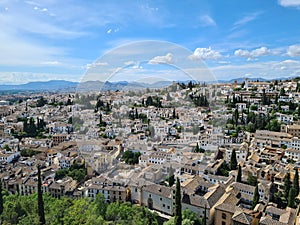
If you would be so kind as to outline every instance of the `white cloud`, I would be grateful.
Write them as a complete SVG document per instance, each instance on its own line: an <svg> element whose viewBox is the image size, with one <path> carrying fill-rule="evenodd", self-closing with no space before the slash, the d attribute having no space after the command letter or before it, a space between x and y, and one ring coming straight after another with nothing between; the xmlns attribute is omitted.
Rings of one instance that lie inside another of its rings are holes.
<svg viewBox="0 0 300 225"><path fill-rule="evenodd" d="M213 19L213 18L208 15L203 15L205 16L200 17L200 26L205 27L212 26L216 26L216 23Z"/></svg>
<svg viewBox="0 0 300 225"><path fill-rule="evenodd" d="M233 30L245 25L250 22L258 18L258 16L262 13L260 12L257 12L249 14L238 20L234 23L232 29L230 30Z"/></svg>
<svg viewBox="0 0 300 225"><path fill-rule="evenodd" d="M228 77L233 78L243 77L247 75L251 74L251 77L263 77L268 79L272 79L277 77L286 77L295 76L299 75L300 67L300 61L294 60L283 60L285 61L280 61L258 62L253 62L240 65L227 65L212 67L210 68L213 73L220 79L228 79Z"/></svg>
<svg viewBox="0 0 300 225"><path fill-rule="evenodd" d="M300 0L278 0L278 4L284 7L300 7Z"/></svg>
<svg viewBox="0 0 300 225"><path fill-rule="evenodd" d="M88 64L86 65L86 69L89 69L99 67L107 66L110 65L106 62L93 62L95 63Z"/></svg>
<svg viewBox="0 0 300 225"><path fill-rule="evenodd" d="M240 49L236 50L234 53L235 56L248 58L248 61L250 61L256 58L257 57L263 56L267 56L275 53L266 47L263 46L263 47L258 48L251 51Z"/></svg>
<svg viewBox="0 0 300 225"><path fill-rule="evenodd" d="M44 65L60 65L63 63L56 61L45 61L40 64Z"/></svg>
<svg viewBox="0 0 300 225"><path fill-rule="evenodd" d="M151 64L172 64L174 61L173 54L171 53L169 53L164 56L157 56L153 58L151 60L150 59L148 63Z"/></svg>
<svg viewBox="0 0 300 225"><path fill-rule="evenodd" d="M300 46L298 45L291 45L293 46L289 46L287 50L287 55L292 56L290 57L300 56Z"/></svg>
<svg viewBox="0 0 300 225"><path fill-rule="evenodd" d="M211 47L207 48L197 48L195 49L193 54L189 56L190 59L195 60L216 60L222 57L222 55L217 51L211 49Z"/></svg>

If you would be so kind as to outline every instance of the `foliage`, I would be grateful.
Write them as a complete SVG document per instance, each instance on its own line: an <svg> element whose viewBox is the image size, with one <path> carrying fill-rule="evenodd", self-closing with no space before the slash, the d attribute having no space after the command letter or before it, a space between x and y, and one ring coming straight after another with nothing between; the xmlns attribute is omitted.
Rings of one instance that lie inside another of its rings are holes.
<svg viewBox="0 0 300 225"><path fill-rule="evenodd" d="M242 172L241 167L242 166L238 165L238 171L236 179L236 183L237 182L241 183L242 181Z"/></svg>
<svg viewBox="0 0 300 225"><path fill-rule="evenodd" d="M285 198L287 199L289 194L289 192L291 188L290 173L286 173L285 177L284 178L284 182L283 180L284 184L283 189Z"/></svg>
<svg viewBox="0 0 300 225"><path fill-rule="evenodd" d="M296 195L296 191L294 187L293 187L289 190L288 197L288 207L292 207L291 208L295 207L295 201Z"/></svg>
<svg viewBox="0 0 300 225"><path fill-rule="evenodd" d="M258 185L256 185L253 198L252 204L252 208L253 210L258 203L259 201L259 198Z"/></svg>
<svg viewBox="0 0 300 225"><path fill-rule="evenodd" d="M228 177L229 175L229 170L230 170L229 166L226 162L225 160L220 167L218 169L216 175L224 176Z"/></svg>
<svg viewBox="0 0 300 225"><path fill-rule="evenodd" d="M67 176L71 177L78 182L81 182L85 177L87 173L85 168L84 165L73 164L70 168L66 169L68 168L61 169L56 171L55 175L55 179L61 179Z"/></svg>
<svg viewBox="0 0 300 225"><path fill-rule="evenodd" d="M2 182L0 178L0 217L2 215L3 211L3 202L2 187Z"/></svg>
<svg viewBox="0 0 300 225"><path fill-rule="evenodd" d="M42 95L38 100L36 105L37 107L41 107L45 105L46 103L47 105L47 100L44 99Z"/></svg>
<svg viewBox="0 0 300 225"><path fill-rule="evenodd" d="M139 225L148 224L159 225L159 220L158 215L149 211L148 209L138 206L132 206L126 202L122 204L117 202L108 205L105 201L103 196L99 195L92 201L87 198L75 199L71 199L64 197L60 199L54 198L48 195L44 195L45 216L47 223L45 224L54 225L58 224L71 225L76 225L80 224L91 225L126 224L135 224ZM29 224L36 225L40 224L37 211L38 205L38 197L36 193L28 196L10 195L4 196L4 210L2 216L2 224Z"/></svg>
<svg viewBox="0 0 300 225"><path fill-rule="evenodd" d="M139 158L141 155L141 153L139 152L133 152L129 150L127 151L125 151L122 156L122 158L125 162L126 163L131 165L138 164L139 160Z"/></svg>
<svg viewBox="0 0 300 225"><path fill-rule="evenodd" d="M203 225L205 224L203 219L198 217L195 213L187 209L182 212L182 225ZM169 221L164 222L164 224L162 225L174 225L175 223L175 217L171 217L169 220Z"/></svg>
<svg viewBox="0 0 300 225"><path fill-rule="evenodd" d="M256 186L258 184L257 177L250 174L249 174L247 178L247 183L252 186Z"/></svg>
<svg viewBox="0 0 300 225"><path fill-rule="evenodd" d="M236 156L236 152L234 148L232 151L230 162L230 170L236 170L237 168L237 164L238 164Z"/></svg>
<svg viewBox="0 0 300 225"><path fill-rule="evenodd" d="M299 175L298 168L295 168L295 172L293 182L293 188L295 189L295 193L297 197L299 193Z"/></svg>
<svg viewBox="0 0 300 225"><path fill-rule="evenodd" d="M40 153L41 152L30 149L22 149L20 152L21 156L24 157L32 157L32 156Z"/></svg>
<svg viewBox="0 0 300 225"><path fill-rule="evenodd" d="M46 223L45 219L44 204L42 192L42 188L41 175L40 166L37 166L38 172L38 184L37 188L38 200L38 209L39 223L42 225Z"/></svg>
<svg viewBox="0 0 300 225"><path fill-rule="evenodd" d="M179 178L177 177L176 183L175 198L175 205L174 220L174 224L177 225L181 225L182 223L182 213L181 196L181 190Z"/></svg>
<svg viewBox="0 0 300 225"><path fill-rule="evenodd" d="M175 181L175 176L173 175L167 178L169 186L172 187L174 185Z"/></svg>

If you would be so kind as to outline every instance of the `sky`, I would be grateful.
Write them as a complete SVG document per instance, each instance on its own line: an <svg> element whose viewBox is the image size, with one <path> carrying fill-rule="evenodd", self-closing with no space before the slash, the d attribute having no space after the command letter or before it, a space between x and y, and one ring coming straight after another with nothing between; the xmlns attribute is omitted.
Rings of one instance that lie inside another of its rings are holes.
<svg viewBox="0 0 300 225"><path fill-rule="evenodd" d="M152 51L152 55L147 58L136 59L132 64L132 69L140 69L139 73L143 72L147 66L162 63L173 64L178 67L180 59L169 47L162 51L158 51L146 45L148 40L179 46L189 52L188 59L196 61L203 65L219 80L226 80L242 77L256 77L269 79L296 76L300 76L300 0L181 0L175 1L167 0L143 1L117 0L113 1L97 0L41 0L37 1L7 0L0 0L0 84L13 84L26 83L32 81L42 81L62 79L72 81L82 81L97 63L102 66L109 65L110 61L104 63L103 59L109 59L113 61L108 55L120 51L115 57L123 57L125 66L131 61L132 51L126 57L121 51L125 48L128 52L133 43L145 43L144 52ZM144 67L140 66L139 60L148 60ZM166 71L165 68L156 67L155 70ZM152 63L158 59L159 63ZM99 73L99 79L103 76ZM122 79L126 79L125 74Z"/></svg>

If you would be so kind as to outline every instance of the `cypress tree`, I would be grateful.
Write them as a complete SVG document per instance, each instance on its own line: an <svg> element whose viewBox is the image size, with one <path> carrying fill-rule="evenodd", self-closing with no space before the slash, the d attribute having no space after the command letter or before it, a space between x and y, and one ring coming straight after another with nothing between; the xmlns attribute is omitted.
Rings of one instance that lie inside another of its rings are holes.
<svg viewBox="0 0 300 225"><path fill-rule="evenodd" d="M259 198L258 185L256 185L254 193L252 205L252 208L253 210L258 203L259 201Z"/></svg>
<svg viewBox="0 0 300 225"><path fill-rule="evenodd" d="M232 170L236 170L237 168L237 162L236 153L234 149L232 151L230 162L230 169Z"/></svg>
<svg viewBox="0 0 300 225"><path fill-rule="evenodd" d="M285 198L288 198L289 192L291 188L290 173L287 173L284 178L284 188L283 186L284 194Z"/></svg>
<svg viewBox="0 0 300 225"><path fill-rule="evenodd" d="M288 203L288 207L289 207L293 208L295 205L296 191L294 187L292 187L289 191L288 196L288 200L287 198Z"/></svg>
<svg viewBox="0 0 300 225"><path fill-rule="evenodd" d="M2 183L0 179L0 215L2 215L4 207L3 209L3 202L2 187Z"/></svg>
<svg viewBox="0 0 300 225"><path fill-rule="evenodd" d="M241 167L242 166L238 165L238 171L236 179L236 183L237 182L241 183L242 181L242 172Z"/></svg>
<svg viewBox="0 0 300 225"><path fill-rule="evenodd" d="M181 191L179 178L177 177L176 185L175 196L175 223L173 224L177 225L181 225L182 223L182 214L181 197Z"/></svg>
<svg viewBox="0 0 300 225"><path fill-rule="evenodd" d="M38 172L38 188L37 186L38 190L37 189L38 193L38 209L39 223L42 225L43 225L47 222L45 222L44 205L42 193L42 189L41 176L40 166L39 165L37 166Z"/></svg>
<svg viewBox="0 0 300 225"><path fill-rule="evenodd" d="M297 197L299 193L299 175L297 167L295 170L295 173L293 181L293 188L295 189L295 193Z"/></svg>

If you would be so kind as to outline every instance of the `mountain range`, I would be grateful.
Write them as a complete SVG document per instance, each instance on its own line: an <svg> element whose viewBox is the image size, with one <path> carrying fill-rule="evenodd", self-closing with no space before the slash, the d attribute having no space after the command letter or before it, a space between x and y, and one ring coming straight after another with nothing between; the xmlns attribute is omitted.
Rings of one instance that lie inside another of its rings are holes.
<svg viewBox="0 0 300 225"><path fill-rule="evenodd" d="M52 81L47 81L31 82L24 84L0 85L0 91L4 92L7 91L60 91L65 92L76 91L98 91L103 90L101 91L112 90L114 91L119 90L132 90L146 88L159 88L168 86L172 84L172 81L160 81L153 83L129 82L125 81L113 82L92 81L80 82L74 82L63 80L50 80ZM240 83L243 82L245 78L235 78L237 79L226 80L222 80L216 81L219 83L232 83L236 81ZM268 81L267 79L261 78L249 78L249 81L257 81L255 80L264 81ZM179 81L186 83L190 81ZM284 79L291 79L289 78L281 78Z"/></svg>

